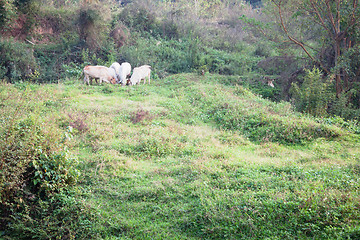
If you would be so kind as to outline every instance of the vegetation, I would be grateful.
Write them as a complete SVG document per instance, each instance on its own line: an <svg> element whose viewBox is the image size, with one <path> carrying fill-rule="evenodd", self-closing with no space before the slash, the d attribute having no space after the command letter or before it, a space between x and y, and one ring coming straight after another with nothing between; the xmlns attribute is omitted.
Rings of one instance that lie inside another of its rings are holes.
<svg viewBox="0 0 360 240"><path fill-rule="evenodd" d="M0 239L297 239L360 239L360 153L358 45L359 8L356 1L249 1L252 6L242 1L213 0L209 1L91 0L0 0ZM144 64L152 65L152 85L121 86L117 85L84 85L82 70L85 65L109 65L115 61L128 61L134 67ZM274 80L274 89L266 84L268 79Z"/></svg>
<svg viewBox="0 0 360 240"><path fill-rule="evenodd" d="M208 238L295 238L346 238L355 239L359 237L359 135L360 128L354 123L332 118L316 119L294 112L289 103L274 103L254 95L241 85L229 86L227 77L216 75L199 76L195 74L179 74L156 80L153 84L122 88L114 85L88 86L72 81L51 85L1 84L2 119L1 140L3 165L2 178L2 214L6 210L7 218L2 215L2 235L5 239L48 238L80 239L151 238L185 239Z"/></svg>

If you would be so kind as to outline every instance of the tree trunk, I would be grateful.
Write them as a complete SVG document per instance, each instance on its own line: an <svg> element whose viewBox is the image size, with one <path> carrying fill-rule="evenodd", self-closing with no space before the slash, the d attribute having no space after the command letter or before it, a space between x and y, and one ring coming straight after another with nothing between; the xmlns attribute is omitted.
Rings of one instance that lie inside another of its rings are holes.
<svg viewBox="0 0 360 240"><path fill-rule="evenodd" d="M336 69L335 77L336 85L336 97L338 98L340 95L342 91L341 77L340 73L341 73L340 69ZM337 40L336 39L334 48L335 50L335 60L334 58L335 63L335 67L338 66L338 63L341 52L341 40Z"/></svg>

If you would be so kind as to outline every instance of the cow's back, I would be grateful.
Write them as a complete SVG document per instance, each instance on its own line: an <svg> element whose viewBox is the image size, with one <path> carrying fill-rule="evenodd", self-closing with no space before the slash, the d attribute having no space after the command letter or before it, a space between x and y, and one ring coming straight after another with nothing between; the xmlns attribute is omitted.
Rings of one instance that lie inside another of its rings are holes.
<svg viewBox="0 0 360 240"><path fill-rule="evenodd" d="M108 68L103 66L85 66L84 69L84 73L90 76L91 77L95 78L106 77L109 75L108 70Z"/></svg>

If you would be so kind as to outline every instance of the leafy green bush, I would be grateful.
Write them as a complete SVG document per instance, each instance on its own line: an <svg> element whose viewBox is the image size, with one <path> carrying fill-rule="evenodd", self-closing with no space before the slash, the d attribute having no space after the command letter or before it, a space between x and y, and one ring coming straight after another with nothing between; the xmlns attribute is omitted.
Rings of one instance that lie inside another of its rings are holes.
<svg viewBox="0 0 360 240"><path fill-rule="evenodd" d="M49 200L35 199L31 201L31 205L25 201L20 204L22 210L12 213L8 229L10 231L4 231L5 235L11 239L24 239L24 240L32 238L41 239L99 239L100 233L94 224L99 220L95 210L88 207L76 199L76 193L72 192L55 193Z"/></svg>
<svg viewBox="0 0 360 240"><path fill-rule="evenodd" d="M68 142L72 139L70 129L65 133L51 124L41 121L40 113L46 105L37 98L38 96L25 86L23 91L14 89L10 92L0 92L1 102L6 104L1 111L0 120L1 124L0 131L0 176L0 229L3 234L20 239L27 239L34 236L41 238L54 238L59 236L83 234L81 225L76 227L72 224L83 224L75 220L89 217L87 210L83 212L84 206L73 199L68 202L64 200L69 187L75 185L80 174L77 168L77 160L70 155L67 149ZM65 221L66 217L70 219Z"/></svg>
<svg viewBox="0 0 360 240"><path fill-rule="evenodd" d="M202 57L201 63L207 65L210 72L228 75L243 75L253 71L257 68L257 63L262 58L255 56L251 56L247 54L227 52L225 51L208 48L200 51L202 51L204 55Z"/></svg>
<svg viewBox="0 0 360 240"><path fill-rule="evenodd" d="M40 3L36 0L22 0L18 1L15 1L15 5L17 8L18 12L24 14L25 20L21 30L24 32L22 33L28 34L32 31L36 23L36 12L39 12L40 7Z"/></svg>
<svg viewBox="0 0 360 240"><path fill-rule="evenodd" d="M27 118L16 122L1 131L1 138L0 142L1 150L1 157L4 161L0 162L3 170L1 174L1 207L3 211L8 211L11 209L16 212L12 207L14 203L31 201L34 198L48 199L52 193L60 192L64 188L69 185L73 185L79 177L79 173L76 169L76 160L70 157L65 148L58 143L62 142L53 138L57 137L48 132L33 119Z"/></svg>
<svg viewBox="0 0 360 240"><path fill-rule="evenodd" d="M334 116L339 116L345 119L351 119L359 121L360 120L359 115L360 117L360 110L357 105L352 104L358 102L357 98L359 98L358 94L360 89L360 85L359 85L350 90L351 91L341 93L338 98L337 98L332 101L328 110L329 113Z"/></svg>
<svg viewBox="0 0 360 240"><path fill-rule="evenodd" d="M31 73L37 69L37 62L35 57L33 48L28 44L15 41L12 39L4 39L0 38L0 79L8 78L11 81L15 80L24 79L30 76Z"/></svg>
<svg viewBox="0 0 360 240"><path fill-rule="evenodd" d="M14 0L8 0L4 1L1 1L0 4L0 26L3 31L5 31L9 29L11 24L10 24L12 19L16 16L16 11L14 3Z"/></svg>
<svg viewBox="0 0 360 240"><path fill-rule="evenodd" d="M293 97L295 106L299 111L310 114L316 116L324 116L327 114L327 110L328 104L332 99L330 91L331 84L331 78L325 81L323 79L323 75L321 71L317 68L313 68L312 70L308 70L304 78L304 83L300 86L293 82L292 89Z"/></svg>
<svg viewBox="0 0 360 240"><path fill-rule="evenodd" d="M145 9L141 7L140 8L135 4L129 4L116 18L131 28L141 32L151 32L155 30L156 30L157 24L154 14L151 13Z"/></svg>

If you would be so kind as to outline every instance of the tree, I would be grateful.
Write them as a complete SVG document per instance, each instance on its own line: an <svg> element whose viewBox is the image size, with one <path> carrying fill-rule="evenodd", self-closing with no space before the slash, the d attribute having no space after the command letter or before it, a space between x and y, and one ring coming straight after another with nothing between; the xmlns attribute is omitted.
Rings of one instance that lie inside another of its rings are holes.
<svg viewBox="0 0 360 240"><path fill-rule="evenodd" d="M354 82L360 82L360 67L358 64L358 69L354 69L345 64L344 57L354 50L358 48L360 41L359 37L360 17L360 9L358 5L358 0L297 0L293 1L277 0L269 0L275 7L276 12L281 28L289 40L301 48L312 61L322 68L322 70L328 74L333 73L335 77L335 82L336 96L339 97L342 93L350 90ZM290 31L289 25L300 18L307 20L311 28L318 27L319 31L313 32L311 39L313 42L316 38L317 44L316 49L312 48L314 45L308 42L304 42L302 38L293 31ZM322 58L320 54L330 48L330 55L326 58ZM287 14L284 14L285 10Z"/></svg>
<svg viewBox="0 0 360 240"><path fill-rule="evenodd" d="M12 21L16 14L16 10L14 4L14 0L0 0L0 29L2 29L2 31L7 30Z"/></svg>

